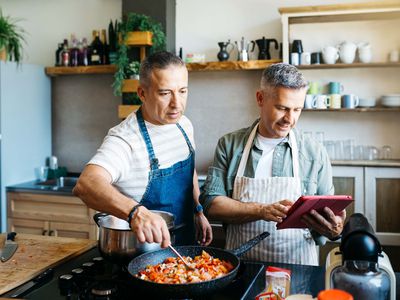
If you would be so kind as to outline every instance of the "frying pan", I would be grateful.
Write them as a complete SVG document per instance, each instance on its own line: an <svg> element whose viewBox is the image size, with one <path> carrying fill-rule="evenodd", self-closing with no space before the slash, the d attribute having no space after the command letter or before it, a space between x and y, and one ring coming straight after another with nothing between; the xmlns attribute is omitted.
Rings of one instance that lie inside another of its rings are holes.
<svg viewBox="0 0 400 300"><path fill-rule="evenodd" d="M236 276L240 266L240 260L239 256L246 252L270 235L268 231L263 233L248 241L235 250L225 250L213 247L193 246L176 246L175 249L183 256L187 256L194 257L201 254L203 250L216 258L230 262L234 268L229 273L222 277L207 281L202 282L179 284L167 284L151 282L134 276L140 271L144 269L149 265L155 265L162 262L169 257L177 256L168 248L152 252L145 253L131 260L128 266L128 270L132 277L133 282L137 287L142 289L148 294L159 295L163 298L191 298L200 296L211 293L215 291L223 288L231 283Z"/></svg>

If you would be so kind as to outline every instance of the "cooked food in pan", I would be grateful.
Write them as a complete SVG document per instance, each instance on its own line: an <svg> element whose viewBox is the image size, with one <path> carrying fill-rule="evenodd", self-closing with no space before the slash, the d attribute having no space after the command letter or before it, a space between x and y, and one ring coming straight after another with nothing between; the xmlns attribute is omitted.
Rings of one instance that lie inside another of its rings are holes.
<svg viewBox="0 0 400 300"><path fill-rule="evenodd" d="M215 258L205 251L202 251L202 254L193 258L189 257L183 257L194 269L188 269L178 257L168 257L163 262L156 265L150 265L146 267L146 269L140 271L135 276L141 279L158 283L171 284L175 284L192 283L206 281L221 277L233 270L234 266L229 262Z"/></svg>

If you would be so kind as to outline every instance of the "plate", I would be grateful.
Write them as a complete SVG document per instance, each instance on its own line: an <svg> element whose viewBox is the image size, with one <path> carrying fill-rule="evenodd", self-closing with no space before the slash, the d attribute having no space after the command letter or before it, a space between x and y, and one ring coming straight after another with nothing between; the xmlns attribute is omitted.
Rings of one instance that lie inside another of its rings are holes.
<svg viewBox="0 0 400 300"><path fill-rule="evenodd" d="M383 106L390 107L400 107L400 94L393 94L389 95L383 95L381 99L381 103Z"/></svg>

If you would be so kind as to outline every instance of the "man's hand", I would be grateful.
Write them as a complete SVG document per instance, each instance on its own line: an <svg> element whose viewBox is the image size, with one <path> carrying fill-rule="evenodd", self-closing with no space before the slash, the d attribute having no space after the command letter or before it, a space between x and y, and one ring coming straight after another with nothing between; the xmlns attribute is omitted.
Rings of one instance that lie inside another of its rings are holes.
<svg viewBox="0 0 400 300"><path fill-rule="evenodd" d="M142 243L146 242L151 243L161 243L161 247L164 248L168 247L171 244L170 239L170 234L167 225L165 221L161 216L151 212L143 206L139 206L132 219L131 226L132 230L137 237L138 241Z"/></svg>
<svg viewBox="0 0 400 300"><path fill-rule="evenodd" d="M212 241L213 237L212 228L208 220L202 212L195 214L195 219L196 239L200 245L204 246L208 246Z"/></svg>
<svg viewBox="0 0 400 300"><path fill-rule="evenodd" d="M282 219L285 218L287 213L289 209L293 204L294 202L290 200L285 199L272 204L262 204L261 212L262 214L262 219L266 221L282 222Z"/></svg>
<svg viewBox="0 0 400 300"><path fill-rule="evenodd" d="M338 215L335 215L331 209L325 206L323 213L324 212L325 217L314 210L311 210L310 213L303 216L302 220L309 228L314 230L330 239L334 239L340 235L343 229L344 223L346 216L346 210L341 211Z"/></svg>

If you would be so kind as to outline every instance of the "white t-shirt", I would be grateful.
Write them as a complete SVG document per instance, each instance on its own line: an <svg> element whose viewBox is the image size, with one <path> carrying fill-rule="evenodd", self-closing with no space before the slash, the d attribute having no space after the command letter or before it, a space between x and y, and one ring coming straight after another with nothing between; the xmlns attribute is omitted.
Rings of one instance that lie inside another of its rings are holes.
<svg viewBox="0 0 400 300"><path fill-rule="evenodd" d="M135 112L118 125L110 129L102 144L95 155L88 163L98 165L106 169L111 175L113 185L121 192L137 201L141 200L147 186L150 167L149 155L143 138L140 132ZM155 156L159 161L160 169L167 168L180 161L187 159L189 154L189 148L182 133L175 124L161 125L155 125L145 121L146 126L154 149ZM184 129L194 149L193 126L187 117L183 116L178 123Z"/></svg>
<svg viewBox="0 0 400 300"><path fill-rule="evenodd" d="M262 156L259 161L256 168L255 174L255 178L267 178L272 176L272 166L274 149L279 143L286 138L279 138L275 139L263 137L258 132L257 134L255 143L257 147L263 151Z"/></svg>

